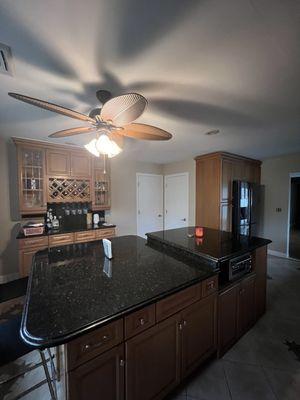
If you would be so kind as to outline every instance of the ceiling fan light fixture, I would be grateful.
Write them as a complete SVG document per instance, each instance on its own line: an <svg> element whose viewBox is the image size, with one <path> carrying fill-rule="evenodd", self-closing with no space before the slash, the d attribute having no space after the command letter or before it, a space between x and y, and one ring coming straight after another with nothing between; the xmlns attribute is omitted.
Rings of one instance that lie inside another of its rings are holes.
<svg viewBox="0 0 300 400"><path fill-rule="evenodd" d="M109 159L121 153L122 149L112 140L105 134L101 134L99 138L91 140L89 143L84 146L90 153L98 157L102 154L103 155L107 155Z"/></svg>

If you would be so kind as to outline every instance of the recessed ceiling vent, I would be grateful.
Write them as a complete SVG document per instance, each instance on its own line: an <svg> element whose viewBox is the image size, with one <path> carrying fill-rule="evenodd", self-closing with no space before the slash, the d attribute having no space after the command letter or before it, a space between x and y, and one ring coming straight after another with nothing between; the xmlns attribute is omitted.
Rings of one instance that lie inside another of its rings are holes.
<svg viewBox="0 0 300 400"><path fill-rule="evenodd" d="M10 47L4 44L0 43L0 72L5 74L12 75L13 75L13 68L12 53Z"/></svg>

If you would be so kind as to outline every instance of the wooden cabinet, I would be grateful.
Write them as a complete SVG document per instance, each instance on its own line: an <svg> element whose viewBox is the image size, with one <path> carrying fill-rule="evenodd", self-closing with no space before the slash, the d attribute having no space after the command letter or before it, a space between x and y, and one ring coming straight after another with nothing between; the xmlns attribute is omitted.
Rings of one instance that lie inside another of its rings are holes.
<svg viewBox="0 0 300 400"><path fill-rule="evenodd" d="M156 400L161 399L173 388L180 382L180 334L179 325L181 315L177 314L171 317L129 340L125 343L126 355L126 400Z"/></svg>
<svg viewBox="0 0 300 400"><path fill-rule="evenodd" d="M261 162L259 161L224 152L218 152L201 156L195 157L196 163L196 224L201 226L228 231L231 231L232 209L232 184L233 180L244 180L254 183L260 183L260 168Z"/></svg>
<svg viewBox="0 0 300 400"><path fill-rule="evenodd" d="M33 258L37 251L46 249L48 246L48 238L44 236L38 236L40 237L25 238L19 240L19 273L20 277L25 277L29 275L32 265Z"/></svg>
<svg viewBox="0 0 300 400"><path fill-rule="evenodd" d="M236 342L238 335L238 305L239 285L235 285L220 293L218 297L218 350L219 356L223 354Z"/></svg>
<svg viewBox="0 0 300 400"><path fill-rule="evenodd" d="M254 270L256 271L255 294L255 314L256 319L260 318L265 312L266 308L266 295L267 273L267 247L265 246L257 249L254 253Z"/></svg>
<svg viewBox="0 0 300 400"><path fill-rule="evenodd" d="M48 176L69 176L70 174L70 155L68 151L51 150L47 149L46 153L47 171Z"/></svg>
<svg viewBox="0 0 300 400"><path fill-rule="evenodd" d="M203 360L207 358L216 351L216 346L217 342L216 337L216 323L217 295L212 295L190 306L182 312L182 376L183 378L190 374Z"/></svg>
<svg viewBox="0 0 300 400"><path fill-rule="evenodd" d="M239 291L239 308L238 312L239 312L238 318L239 336L243 335L245 333L251 328L254 323L255 319L255 276L250 276L242 281Z"/></svg>
<svg viewBox="0 0 300 400"><path fill-rule="evenodd" d="M24 139L13 138L17 148L18 162L19 209L21 215L40 215L45 214L47 207L47 200L49 203L86 202L91 202L93 211L105 210L110 208L111 195L110 178L110 168L109 159L102 157L95 157L89 154L86 149L81 149L77 146L63 145L56 145L52 143L41 142Z"/></svg>
<svg viewBox="0 0 300 400"><path fill-rule="evenodd" d="M68 384L69 400L90 400L94 399L117 400L124 400L124 346L122 344L83 364L69 373L68 380Z"/></svg>
<svg viewBox="0 0 300 400"><path fill-rule="evenodd" d="M79 154L72 152L74 153L71 152L70 156L71 172L71 176L78 177L84 177L89 178L91 175L91 158L87 155L89 154Z"/></svg>
<svg viewBox="0 0 300 400"><path fill-rule="evenodd" d="M26 144L18 146L17 152L18 164L18 175L19 197L19 208L21 214L37 214L45 212L47 207L46 200L45 171L45 151L41 147L29 146Z"/></svg>
<svg viewBox="0 0 300 400"><path fill-rule="evenodd" d="M218 300L218 352L219 356L223 354L236 342L239 337L249 330L255 321L255 311L256 307L255 302L255 283L256 275L253 273L237 283L232 285L225 290L219 293Z"/></svg>

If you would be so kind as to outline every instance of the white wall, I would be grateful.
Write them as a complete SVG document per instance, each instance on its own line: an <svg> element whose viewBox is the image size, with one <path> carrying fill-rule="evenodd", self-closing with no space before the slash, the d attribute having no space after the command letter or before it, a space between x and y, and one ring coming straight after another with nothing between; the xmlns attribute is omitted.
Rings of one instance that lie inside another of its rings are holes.
<svg viewBox="0 0 300 400"><path fill-rule="evenodd" d="M265 187L265 198L264 221L263 235L273 241L269 248L275 251L286 253L287 249L288 210L289 202L289 174L293 172L300 172L300 153L268 159L262 162L261 182ZM282 212L276 212L276 208L281 208Z"/></svg>
<svg viewBox="0 0 300 400"><path fill-rule="evenodd" d="M196 165L195 161L191 158L183 161L166 164L162 165L162 171L164 175L174 174L178 173L189 172L189 211L188 224L191 226L195 225L195 192L196 170Z"/></svg>
<svg viewBox="0 0 300 400"><path fill-rule="evenodd" d="M137 223L136 220L136 173L145 173L162 174L162 168L160 164L148 163L135 161L130 159L126 159L123 155L119 155L111 160L111 193L112 191L111 211L106 213L108 222L115 223L117 226L117 234L120 235L136 234Z"/></svg>

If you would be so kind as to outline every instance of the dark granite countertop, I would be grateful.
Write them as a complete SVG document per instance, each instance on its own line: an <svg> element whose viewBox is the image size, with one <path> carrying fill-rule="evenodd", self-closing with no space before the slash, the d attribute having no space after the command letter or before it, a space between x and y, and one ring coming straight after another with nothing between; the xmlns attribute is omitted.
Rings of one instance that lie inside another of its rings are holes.
<svg viewBox="0 0 300 400"><path fill-rule="evenodd" d="M39 235L25 236L21 229L16 238L17 239L32 238L36 237L53 235L70 233L75 232L92 230L105 229L114 228L117 226L112 224L113 225L106 226L108 225L96 225L98 226L92 225L88 225L73 227L71 228L61 227L58 229L45 230L43 234Z"/></svg>
<svg viewBox="0 0 300 400"><path fill-rule="evenodd" d="M48 347L64 343L73 338L141 307L154 302L168 295L205 279L217 273L208 263L196 263L189 260L185 263L154 249L147 245L145 240L136 236L123 236L112 239L114 257L110 262L104 257L102 245L96 242L59 247L38 252L35 257L30 276L21 327L21 336L27 343L37 347Z"/></svg>
<svg viewBox="0 0 300 400"><path fill-rule="evenodd" d="M233 236L232 233L208 228L204 228L204 233L203 238L189 237L188 235L193 235L195 231L195 227L193 225L192 227L182 228L148 233L147 235L149 244L156 244L160 243L171 248L183 250L186 252L199 257L219 263L254 250L257 248L267 245L272 242L270 240L257 237L251 237L240 235L238 239Z"/></svg>

